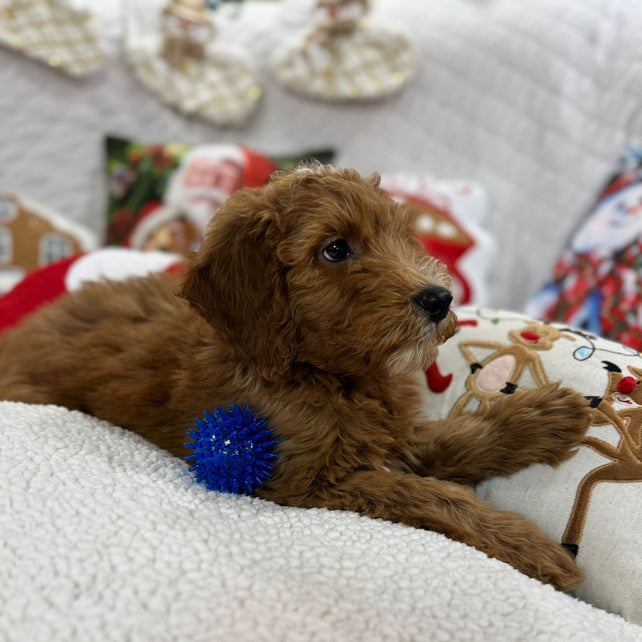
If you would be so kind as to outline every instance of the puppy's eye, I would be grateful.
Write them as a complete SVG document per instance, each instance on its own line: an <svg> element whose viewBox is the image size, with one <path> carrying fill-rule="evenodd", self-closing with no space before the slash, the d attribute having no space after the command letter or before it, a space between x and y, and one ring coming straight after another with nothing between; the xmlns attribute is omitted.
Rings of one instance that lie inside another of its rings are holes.
<svg viewBox="0 0 642 642"><path fill-rule="evenodd" d="M331 262L340 262L345 260L351 256L352 252L347 242L343 239L338 239L329 244L323 251L323 255L325 259Z"/></svg>

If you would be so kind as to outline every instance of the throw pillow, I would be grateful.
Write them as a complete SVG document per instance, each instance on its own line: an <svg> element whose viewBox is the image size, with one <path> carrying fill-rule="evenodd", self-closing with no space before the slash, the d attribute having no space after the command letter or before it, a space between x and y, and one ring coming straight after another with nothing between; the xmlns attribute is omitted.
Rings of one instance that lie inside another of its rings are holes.
<svg viewBox="0 0 642 642"><path fill-rule="evenodd" d="M434 419L474 412L481 406L488 406L503 395L557 381L578 391L586 397L593 413L592 425L576 455L556 468L540 464L532 465L510 477L498 477L483 482L477 489L481 497L505 509L525 514L539 524L546 533L570 549L586 572L587 580L575 591L578 597L642 625L642 556L642 520L639 509L642 502L642 356L634 349L561 324L546 324L520 314L471 307L457 309L459 323L457 333L441 347L437 363L428 371L425 409L427 417Z"/></svg>
<svg viewBox="0 0 642 642"><path fill-rule="evenodd" d="M273 172L312 157L326 164L332 162L334 153L326 149L289 156L267 156L239 145L213 144L190 146L181 143L147 144L111 137L106 139L109 191L106 242L110 245L121 245L139 249L172 251L183 255L198 245L203 231L208 220L229 194L242 187L258 187L264 184Z"/></svg>
<svg viewBox="0 0 642 642"><path fill-rule="evenodd" d="M0 192L0 294L7 291L17 283L30 271L47 265L58 260L96 247L96 238L88 229L20 195L6 192Z"/></svg>
<svg viewBox="0 0 642 642"><path fill-rule="evenodd" d="M528 302L526 313L547 320L556 320L572 324L593 333L621 342L642 351L642 250L642 147L631 147L626 152L617 171L609 180L586 217L572 236L555 265L552 280Z"/></svg>
<svg viewBox="0 0 642 642"><path fill-rule="evenodd" d="M486 191L478 184L468 181L440 180L422 175L391 174L382 176L381 186L396 199L407 204L416 214L417 234L428 253L446 264L453 280L453 294L455 304L487 304L487 292L488 274L495 248L494 238L482 227L488 210Z"/></svg>
<svg viewBox="0 0 642 642"><path fill-rule="evenodd" d="M124 280L130 277L142 276L161 271L181 271L180 256L165 252L144 252L126 248L112 247L97 250L63 259L33 271L18 283L12 290L0 297L0 332L17 324L28 315L65 294L77 290L87 281L110 280Z"/></svg>

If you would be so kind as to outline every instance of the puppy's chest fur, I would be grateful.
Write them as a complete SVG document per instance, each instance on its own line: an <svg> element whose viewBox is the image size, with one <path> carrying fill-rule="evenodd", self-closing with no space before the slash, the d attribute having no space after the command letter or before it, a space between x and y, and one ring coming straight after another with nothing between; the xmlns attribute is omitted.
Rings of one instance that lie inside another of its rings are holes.
<svg viewBox="0 0 642 642"><path fill-rule="evenodd" d="M316 371L295 390L287 392L288 403L279 402L277 391L270 391L261 402L268 411L279 437L280 449L279 466L273 483L268 485L270 498L284 488L290 494L299 489L304 496L313 487L321 488L339 483L356 470L384 470L393 469L408 472L413 455L411 451L410 440L419 421L420 398L416 378L409 376L397 376L384 380L344 380Z"/></svg>

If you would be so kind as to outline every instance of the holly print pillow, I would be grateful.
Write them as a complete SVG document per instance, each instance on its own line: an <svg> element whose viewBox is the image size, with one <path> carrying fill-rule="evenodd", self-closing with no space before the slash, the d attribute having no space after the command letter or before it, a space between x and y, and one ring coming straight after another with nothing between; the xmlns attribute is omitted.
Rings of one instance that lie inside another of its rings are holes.
<svg viewBox="0 0 642 642"><path fill-rule="evenodd" d="M205 144L194 146L178 143L150 144L107 136L106 143L109 192L106 237L107 245L119 245L147 251L167 251L183 255L199 246L206 224L228 196L237 189L259 187L268 181L273 172L312 158L324 163L332 162L334 152L330 150L319 150L286 156L269 156L240 145L230 144Z"/></svg>

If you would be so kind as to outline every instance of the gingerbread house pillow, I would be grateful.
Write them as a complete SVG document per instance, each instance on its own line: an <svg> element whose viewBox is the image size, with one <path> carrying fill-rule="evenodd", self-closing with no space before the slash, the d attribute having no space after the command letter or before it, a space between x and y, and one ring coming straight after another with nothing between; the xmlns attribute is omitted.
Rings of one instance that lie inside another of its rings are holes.
<svg viewBox="0 0 642 642"><path fill-rule="evenodd" d="M96 248L97 241L93 233L84 227L21 195L0 191L0 293L8 291L28 273L67 257Z"/></svg>

